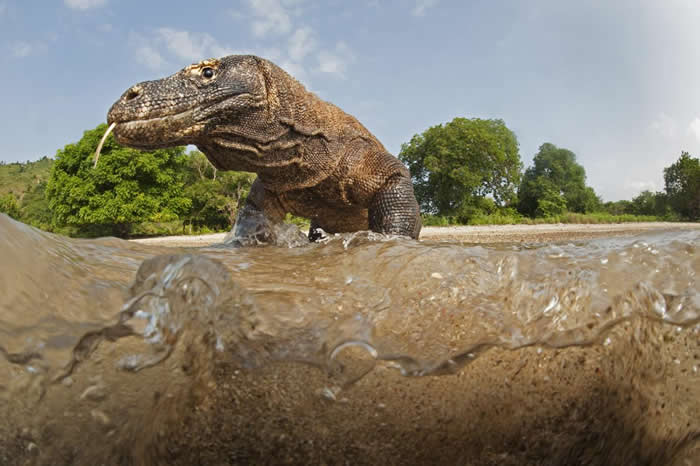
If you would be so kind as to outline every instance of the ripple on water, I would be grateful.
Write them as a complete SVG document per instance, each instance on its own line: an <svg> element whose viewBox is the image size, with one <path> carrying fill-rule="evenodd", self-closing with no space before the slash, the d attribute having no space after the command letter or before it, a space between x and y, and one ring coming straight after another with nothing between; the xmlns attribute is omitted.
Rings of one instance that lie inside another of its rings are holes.
<svg viewBox="0 0 700 466"><path fill-rule="evenodd" d="M181 406L200 403L215 384L212 367L223 362L242 368L256 368L278 362L302 362L325 370L328 383L311 389L330 401L379 367L396 369L405 376L455 374L496 348L511 350L529 348L561 349L574 346L608 346L615 343L618 330L635 321L655 322L698 335L700 318L698 231L664 233L631 238L611 238L572 244L489 247L423 242L365 232L331 236L319 244L307 244L291 226L278 233L278 247L231 247L233 239L219 247L163 255L164 250L113 239L71 240L35 230L0 215L0 342L0 397L8 418L29 431L45 425L44 434L27 435L46 463L57 452L38 440L50 430L61 439L79 438L87 418L114 444L132 444L136 457L157 458L159 451L151 449L161 427L178 418ZM696 378L697 362L689 355L677 354L673 361ZM104 448L81 452L82 461L99 460ZM52 421L58 413L75 421L73 428ZM71 448L58 442L56 448Z"/></svg>

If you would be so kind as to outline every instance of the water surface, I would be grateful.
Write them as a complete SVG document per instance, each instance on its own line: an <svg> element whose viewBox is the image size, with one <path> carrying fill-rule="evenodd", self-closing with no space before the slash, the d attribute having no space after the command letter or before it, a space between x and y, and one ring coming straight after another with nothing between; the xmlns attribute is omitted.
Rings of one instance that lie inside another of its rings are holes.
<svg viewBox="0 0 700 466"><path fill-rule="evenodd" d="M361 385L372 377L380 383L398 375L411 385L415 377L460 377L502 354L539 355L543 361L568 348L600 351L625 339L624 350L614 356L628 376L649 374L653 353L674 352L651 369L672 377L664 383L688 389L674 401L658 385L658 379L644 376L626 388L646 404L667 401L678 409L671 416L670 440L645 456L676 465L695 459L700 428L700 386L698 376L698 340L700 333L699 229L545 245L467 246L448 242L419 242L365 232L334 236L319 244L304 244L292 228L279 232L278 245L265 247L220 245L197 250L146 246L116 239L74 240L41 232L0 214L0 448L0 463L77 464L115 463L144 464L172 462L166 439L189 414L217 397L222 375L241 370L263 378L281 364L300 374L311 369L306 392L327 403L362 402ZM646 419L637 430L651 436ZM381 426L381 417L366 425ZM662 341L647 338L650 332ZM342 461L332 455L324 460Z"/></svg>

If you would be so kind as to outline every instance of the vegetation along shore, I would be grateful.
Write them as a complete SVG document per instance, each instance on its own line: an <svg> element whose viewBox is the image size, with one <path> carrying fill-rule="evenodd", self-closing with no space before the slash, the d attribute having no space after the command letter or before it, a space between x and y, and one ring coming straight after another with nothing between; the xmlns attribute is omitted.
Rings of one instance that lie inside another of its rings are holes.
<svg viewBox="0 0 700 466"><path fill-rule="evenodd" d="M697 222L700 218L700 164L698 159L683 151L675 162L663 170L665 188L660 192L643 191L630 200L603 201L586 182L586 172L572 151L549 143L542 144L529 167L524 171L516 136L501 119L456 118L449 123L433 126L404 144L398 156L409 168L425 226L531 224L604 224L630 222ZM102 124L85 132L81 139L58 150L54 159L45 156L36 162L0 163L0 212L41 229L76 237L116 236L123 238L203 234L229 231L255 177L252 173L216 170L200 151L187 152L185 147L147 151L121 147L111 135L106 139L99 165L94 169L94 152L107 125ZM307 219L288 216L288 221L308 228Z"/></svg>

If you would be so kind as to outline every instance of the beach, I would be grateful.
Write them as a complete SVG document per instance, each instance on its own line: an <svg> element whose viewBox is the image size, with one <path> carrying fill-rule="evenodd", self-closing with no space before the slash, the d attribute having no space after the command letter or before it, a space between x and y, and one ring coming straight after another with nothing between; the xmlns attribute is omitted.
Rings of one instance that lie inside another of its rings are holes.
<svg viewBox="0 0 700 466"><path fill-rule="evenodd" d="M506 225L423 227L420 236L421 241L453 241L468 243L509 243L583 240L599 237L640 234L645 232L662 231L670 231L682 229L700 229L700 223L643 222L642 223L592 224L549 224L527 225ZM144 244L178 247L201 247L223 242L227 232L203 235L186 235L136 239L132 241Z"/></svg>

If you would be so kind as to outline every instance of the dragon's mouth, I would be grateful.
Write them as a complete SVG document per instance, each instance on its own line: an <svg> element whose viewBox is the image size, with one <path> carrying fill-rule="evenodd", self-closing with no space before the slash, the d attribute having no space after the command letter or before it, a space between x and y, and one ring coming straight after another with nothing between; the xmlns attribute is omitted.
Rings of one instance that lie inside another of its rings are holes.
<svg viewBox="0 0 700 466"><path fill-rule="evenodd" d="M136 117L127 119L111 118L111 115L108 115L108 123L115 124L119 127L132 128L138 127L142 125L147 126L159 125L162 122L174 121L192 117L194 113L194 109L188 109L181 112L158 116L156 117Z"/></svg>
<svg viewBox="0 0 700 466"><path fill-rule="evenodd" d="M125 121L115 121L114 134L117 142L126 146L143 149L161 148L190 143L204 126L201 122L197 122L194 116L195 110L191 109L180 113L152 118L136 119Z"/></svg>
<svg viewBox="0 0 700 466"><path fill-rule="evenodd" d="M113 130L117 142L125 146L143 150L148 150L171 147L192 143L203 128L204 124L195 122L193 108L176 114L149 118L120 121L116 119L109 118L110 125L103 136L96 151L94 167L96 167L103 144L106 139Z"/></svg>

